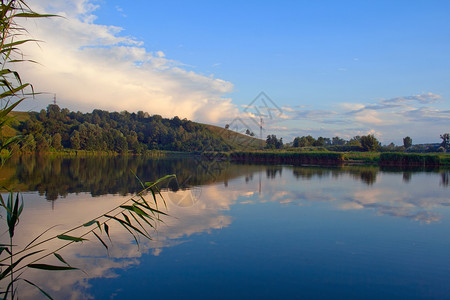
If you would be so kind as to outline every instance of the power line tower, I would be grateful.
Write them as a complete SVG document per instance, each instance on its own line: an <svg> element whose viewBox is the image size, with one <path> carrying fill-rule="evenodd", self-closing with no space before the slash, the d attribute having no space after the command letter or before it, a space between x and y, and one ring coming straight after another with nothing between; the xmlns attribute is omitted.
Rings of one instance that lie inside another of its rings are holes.
<svg viewBox="0 0 450 300"><path fill-rule="evenodd" d="M262 135L263 125L263 119L261 115L260 118L260 139L262 139Z"/></svg>

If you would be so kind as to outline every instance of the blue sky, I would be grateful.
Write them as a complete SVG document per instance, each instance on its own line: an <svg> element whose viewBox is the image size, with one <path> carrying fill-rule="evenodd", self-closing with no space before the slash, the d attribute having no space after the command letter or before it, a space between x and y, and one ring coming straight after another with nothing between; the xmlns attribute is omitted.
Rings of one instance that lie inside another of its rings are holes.
<svg viewBox="0 0 450 300"><path fill-rule="evenodd" d="M175 115L222 126L238 118L245 119L258 118L257 113L264 111L264 134L276 134L291 142L295 136L307 135L332 137L337 135L348 139L355 135L374 134L384 143L402 144L402 138L409 135L415 143L439 142L439 134L450 131L450 1L244 1L141 1L33 0L29 3L39 11L57 13L66 17L26 24L33 36L46 42L38 49L28 49L42 65L25 69L29 79L42 90L57 94L60 105L74 110L89 111L94 108L135 111L142 110L168 117ZM274 101L267 109L258 98L253 107L247 107L262 90ZM44 96L25 109L39 109L49 102ZM244 121L252 131L251 121ZM270 110L279 113L268 116ZM245 130L243 124L236 130Z"/></svg>

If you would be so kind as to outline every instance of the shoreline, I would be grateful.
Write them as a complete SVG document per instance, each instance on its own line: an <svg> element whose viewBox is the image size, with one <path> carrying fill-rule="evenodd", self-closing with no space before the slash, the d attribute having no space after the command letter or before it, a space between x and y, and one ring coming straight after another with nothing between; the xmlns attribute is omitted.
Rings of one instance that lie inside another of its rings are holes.
<svg viewBox="0 0 450 300"><path fill-rule="evenodd" d="M132 156L155 157L199 156L208 160L226 161L244 163L261 163L278 164L336 166L337 165L374 165L388 167L417 167L428 166L433 167L450 166L450 154L446 153L410 153L388 152L328 152L323 151L317 152L313 151L309 152L275 151L244 151L222 152L185 152L162 150L149 150L144 153L123 153L99 151L73 150L40 153L38 152L28 153L13 153L12 156L57 156L78 157L101 156ZM2 153L3 158L9 155Z"/></svg>

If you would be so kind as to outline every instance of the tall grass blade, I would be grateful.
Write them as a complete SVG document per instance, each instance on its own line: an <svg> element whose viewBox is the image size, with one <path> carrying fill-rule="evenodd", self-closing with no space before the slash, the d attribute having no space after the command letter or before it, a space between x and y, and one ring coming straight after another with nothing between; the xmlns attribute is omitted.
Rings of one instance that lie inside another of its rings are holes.
<svg viewBox="0 0 450 300"><path fill-rule="evenodd" d="M108 251L108 247L106 243L100 238L95 231L92 231L92 232L103 245Z"/></svg>
<svg viewBox="0 0 450 300"><path fill-rule="evenodd" d="M26 258L34 255L43 251L45 250L39 250L25 255L21 257L12 264L7 267L0 275L0 280L1 280L8 276L11 272L22 260Z"/></svg>
<svg viewBox="0 0 450 300"><path fill-rule="evenodd" d="M78 269L73 267L67 266L59 266L44 264L28 264L27 267L35 269L45 270L52 271L57 271L74 270L78 270Z"/></svg>
<svg viewBox="0 0 450 300"><path fill-rule="evenodd" d="M87 239L79 237L75 237L67 235L58 235L57 238L62 240L66 240L76 242L81 242L87 240Z"/></svg>
<svg viewBox="0 0 450 300"><path fill-rule="evenodd" d="M46 292L38 286L32 282L26 279L22 279L22 280L35 287L44 295L49 299L53 300L53 298Z"/></svg>
<svg viewBox="0 0 450 300"><path fill-rule="evenodd" d="M46 233L57 226L59 225L55 225L51 227L46 230L40 234L35 238L27 245L24 248L24 250L28 249L33 243Z"/></svg>
<svg viewBox="0 0 450 300"><path fill-rule="evenodd" d="M56 258L60 261L68 266L70 266L63 258L62 256L57 253L53 253Z"/></svg>
<svg viewBox="0 0 450 300"><path fill-rule="evenodd" d="M111 240L109 232L109 227L106 223L102 224L104 225L104 229L111 243Z"/></svg>

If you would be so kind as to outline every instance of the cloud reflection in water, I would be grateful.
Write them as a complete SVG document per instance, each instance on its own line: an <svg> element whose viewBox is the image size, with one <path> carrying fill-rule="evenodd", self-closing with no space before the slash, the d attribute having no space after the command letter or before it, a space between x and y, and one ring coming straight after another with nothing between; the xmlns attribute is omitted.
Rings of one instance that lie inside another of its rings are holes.
<svg viewBox="0 0 450 300"><path fill-rule="evenodd" d="M164 254L164 249L188 242L196 235L215 231L232 225L233 219L232 208L237 205L258 205L266 203L278 203L283 206L304 206L305 208L320 205L336 210L368 210L380 215L405 218L426 223L440 221L444 215L437 210L450 204L448 197L448 186L439 181L443 174L435 173L412 173L406 182L402 173L381 172L375 169L364 170L364 174L371 173L369 182L367 176L351 168L338 168L332 169L305 167L274 166L258 166L253 169L249 167L245 172L216 182L172 191L164 191L163 195L166 200L169 217L165 216L152 235L153 241L142 239L140 249L136 246L131 236L117 225L111 227L113 243L107 256L104 248L95 240L68 247L60 253L73 265L85 271L87 275L78 271L59 273L46 272L44 279L38 271L27 271L26 276L42 286L56 298L79 299L88 299L92 278L112 278L118 276L117 270L127 269L139 265L141 256L150 254L156 257ZM64 224L57 227L58 232L85 222L122 202L127 196L107 195L93 197L87 193L69 194L55 202L54 210L35 193L24 193L26 207L16 243L23 245L54 224ZM27 290L21 294L25 297L33 297L35 291Z"/></svg>

